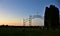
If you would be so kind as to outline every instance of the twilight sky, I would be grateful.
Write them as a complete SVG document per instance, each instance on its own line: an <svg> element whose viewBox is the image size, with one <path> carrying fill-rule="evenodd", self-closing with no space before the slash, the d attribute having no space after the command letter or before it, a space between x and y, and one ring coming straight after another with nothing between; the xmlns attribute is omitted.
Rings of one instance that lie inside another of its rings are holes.
<svg viewBox="0 0 60 36"><path fill-rule="evenodd" d="M44 16L45 8L47 5L49 7L50 4L54 4L55 6L59 8L60 11L60 4L59 6L60 2L59 4L60 1L58 0L0 0L0 25L5 24L3 25L8 25L21 26L23 25L23 18L25 18L25 19L29 17L29 15L36 15L36 14L38 11L40 16L41 14L42 18ZM33 18L32 25L36 25L34 26L39 25L41 25L39 26L44 25L44 20L39 18L35 18L34 20ZM25 24L28 25L28 22Z"/></svg>

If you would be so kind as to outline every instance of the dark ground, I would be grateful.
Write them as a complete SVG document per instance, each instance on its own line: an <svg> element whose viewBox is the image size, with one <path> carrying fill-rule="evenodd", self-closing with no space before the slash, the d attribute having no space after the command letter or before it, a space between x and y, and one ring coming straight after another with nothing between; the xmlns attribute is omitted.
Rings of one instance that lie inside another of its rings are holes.
<svg viewBox="0 0 60 36"><path fill-rule="evenodd" d="M1 26L0 29L0 36L60 36L60 29L56 29L54 30L50 29L48 30L44 29L44 30L39 27L40 26L36 27L12 27L14 26L10 27L6 26Z"/></svg>

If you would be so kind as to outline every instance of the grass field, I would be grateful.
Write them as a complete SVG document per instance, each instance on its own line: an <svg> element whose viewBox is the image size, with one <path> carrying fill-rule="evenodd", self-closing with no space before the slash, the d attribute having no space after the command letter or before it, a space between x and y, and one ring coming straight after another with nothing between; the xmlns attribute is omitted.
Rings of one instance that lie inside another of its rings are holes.
<svg viewBox="0 0 60 36"><path fill-rule="evenodd" d="M24 28L16 27L18 28L10 27L0 27L0 35L3 36L3 35L6 36L60 36L60 29L52 30L53 29L50 30L46 30L45 28L45 30L38 28L26 28L22 27Z"/></svg>

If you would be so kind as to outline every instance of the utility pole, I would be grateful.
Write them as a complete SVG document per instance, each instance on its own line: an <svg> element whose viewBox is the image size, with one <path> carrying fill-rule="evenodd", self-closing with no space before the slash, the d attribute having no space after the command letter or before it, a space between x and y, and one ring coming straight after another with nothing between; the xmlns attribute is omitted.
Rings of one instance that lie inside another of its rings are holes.
<svg viewBox="0 0 60 36"><path fill-rule="evenodd" d="M32 16L29 16L29 26L31 26L32 18Z"/></svg>
<svg viewBox="0 0 60 36"><path fill-rule="evenodd" d="M25 19L23 19L23 26L25 26Z"/></svg>

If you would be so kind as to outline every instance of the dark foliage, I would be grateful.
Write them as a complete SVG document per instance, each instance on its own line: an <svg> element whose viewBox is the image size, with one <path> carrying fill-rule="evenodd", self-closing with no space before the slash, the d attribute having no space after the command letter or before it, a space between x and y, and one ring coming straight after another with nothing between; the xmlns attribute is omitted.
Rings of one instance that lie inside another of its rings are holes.
<svg viewBox="0 0 60 36"><path fill-rule="evenodd" d="M55 8L55 5L50 5L50 7L46 7L45 13L44 20L45 27L50 28L54 28L52 29L58 28L59 24L59 10L56 6Z"/></svg>

